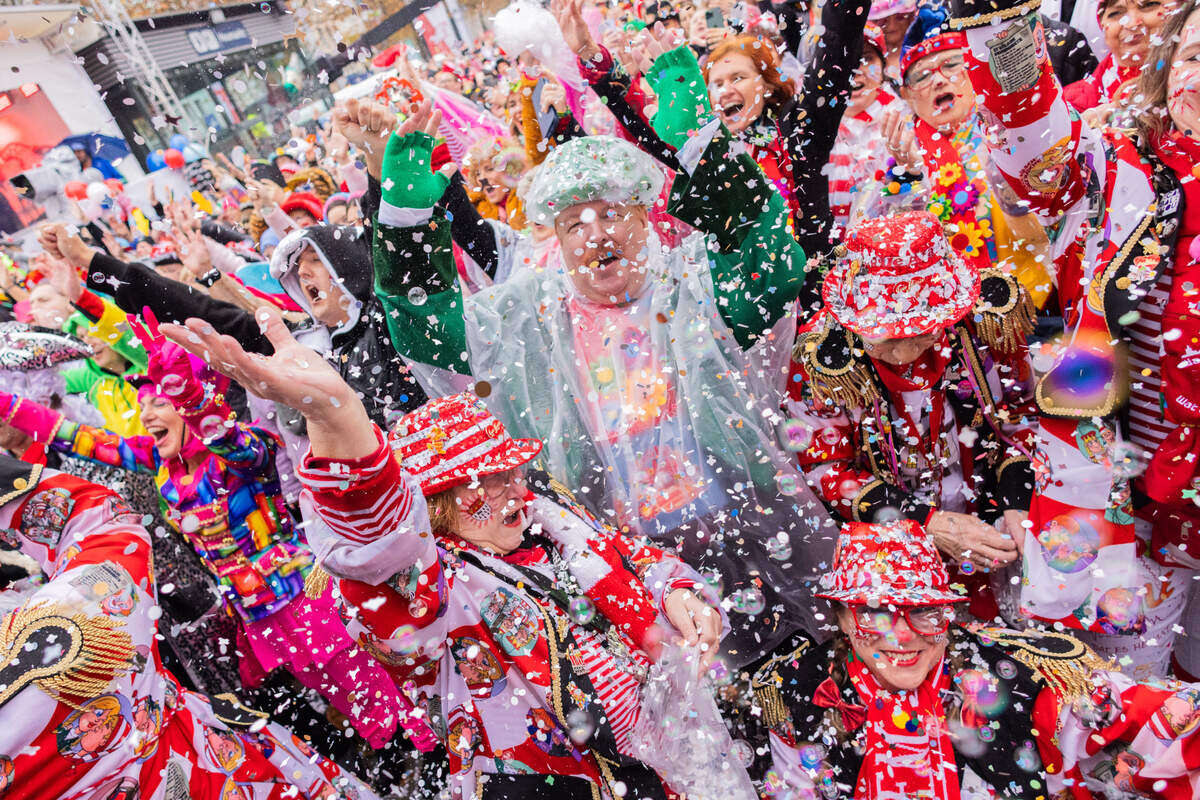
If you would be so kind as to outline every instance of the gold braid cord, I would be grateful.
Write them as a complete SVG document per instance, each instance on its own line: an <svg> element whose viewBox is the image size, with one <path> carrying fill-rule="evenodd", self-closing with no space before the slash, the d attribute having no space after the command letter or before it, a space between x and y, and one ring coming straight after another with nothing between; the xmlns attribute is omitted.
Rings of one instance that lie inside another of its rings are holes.
<svg viewBox="0 0 1200 800"><path fill-rule="evenodd" d="M863 358L856 357L857 338L839 325L830 315L823 322L798 337L793 350L793 359L801 365L808 379L807 384L815 398L849 409L870 407L878 397L870 369Z"/></svg>
<svg viewBox="0 0 1200 800"><path fill-rule="evenodd" d="M791 714L783 698L779 688L783 681L778 672L778 667L783 664L801 659L809 648L809 642L803 642L796 649L786 654L774 656L753 675L750 682L755 698L763 711L763 718L768 727L776 730L790 727L792 721Z"/></svg>
<svg viewBox="0 0 1200 800"><path fill-rule="evenodd" d="M319 598L324 595L328 588L331 580L330 574L323 569L319 564L314 564L305 580L304 587L304 591L307 597L314 600Z"/></svg>
<svg viewBox="0 0 1200 800"><path fill-rule="evenodd" d="M1030 296L1012 276L995 269L981 271L981 295L974 308L975 329L980 339L993 353L1009 355L1018 353L1035 327L1037 309Z"/></svg>
<svg viewBox="0 0 1200 800"><path fill-rule="evenodd" d="M32 682L58 701L71 706L105 692L116 677L132 669L135 655L132 639L123 629L123 623L104 615L90 616L65 606L47 604L16 610L4 619L0 643L0 706L5 703Z"/></svg>
<svg viewBox="0 0 1200 800"><path fill-rule="evenodd" d="M1067 701L1090 696L1094 688L1092 676L1095 671L1113 669L1113 665L1099 656L1080 641L1069 635L1050 632L1019 632L986 628L978 631L980 637L995 642L1012 657L1032 670L1037 680L1045 684Z"/></svg>

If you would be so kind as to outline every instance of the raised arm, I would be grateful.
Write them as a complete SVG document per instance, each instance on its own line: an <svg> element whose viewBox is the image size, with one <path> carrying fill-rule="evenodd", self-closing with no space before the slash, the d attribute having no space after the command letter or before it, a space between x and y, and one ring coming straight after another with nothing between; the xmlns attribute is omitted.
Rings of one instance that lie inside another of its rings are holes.
<svg viewBox="0 0 1200 800"><path fill-rule="evenodd" d="M429 164L440 114L431 111L428 99L392 136L387 146L383 169L383 196L374 231L373 254L376 293L384 307L388 331L395 349L407 358L464 374L468 373L463 303L451 250L451 226L434 207L450 183L445 171L433 173Z"/></svg>
<svg viewBox="0 0 1200 800"><path fill-rule="evenodd" d="M747 153L738 152L729 131L716 119L706 125L680 152L680 162L686 172L676 177L669 212L709 236L710 268L718 309L742 348L748 348L786 312L792 301L799 297L809 276L804 252L786 227L787 212L783 201Z"/></svg>
<svg viewBox="0 0 1200 800"><path fill-rule="evenodd" d="M134 330L149 355L148 374L176 409L193 435L200 439L209 451L222 458L233 471L248 473L256 473L274 468L274 455L279 442L264 431L239 423L232 408L226 403L223 392L225 380L211 372L176 343L165 340L159 332L156 320L151 314L145 327L137 325Z"/></svg>
<svg viewBox="0 0 1200 800"><path fill-rule="evenodd" d="M1045 227L1056 223L1085 198L1087 178L1080 157L1085 146L1083 122L1067 106L1046 51L1045 36L1036 2L1009 0L953 0L951 27L965 31L968 41L967 57L970 78L979 101L989 113L989 134L986 139L992 164L1000 171L1015 200L1034 212Z"/></svg>
<svg viewBox="0 0 1200 800"><path fill-rule="evenodd" d="M143 264L124 262L94 250L59 223L42 228L40 240L47 252L63 258L77 268L85 270L88 288L111 295L118 307L129 313L139 313L147 306L163 321L181 321L189 317L204 319L235 337L253 352L269 352L269 346L251 315L231 304L215 300L198 289L162 276Z"/></svg>
<svg viewBox="0 0 1200 800"><path fill-rule="evenodd" d="M315 545L321 564L332 574L374 585L413 568L434 568L438 563L423 497L415 483L400 470L379 428L371 421L359 397L319 355L295 341L274 309L258 312L275 353L268 358L247 353L233 338L219 334L203 321L192 319L184 326L162 325L163 335L268 400L304 410L311 450L298 475L312 495L318 512L336 536L336 541Z"/></svg>
<svg viewBox="0 0 1200 800"><path fill-rule="evenodd" d="M131 471L154 473L158 469L153 436L123 437L110 431L75 422L56 411L31 400L0 391L0 420L59 453L78 458L90 460Z"/></svg>
<svg viewBox="0 0 1200 800"><path fill-rule="evenodd" d="M801 212L795 222L795 236L807 252L824 253L833 243L828 239L835 224L828 197L828 179L825 173L849 97L852 77L860 62L869 3L858 0L826 0L822 8L820 45L815 49L812 61L807 65L796 101L787 107L787 143Z"/></svg>

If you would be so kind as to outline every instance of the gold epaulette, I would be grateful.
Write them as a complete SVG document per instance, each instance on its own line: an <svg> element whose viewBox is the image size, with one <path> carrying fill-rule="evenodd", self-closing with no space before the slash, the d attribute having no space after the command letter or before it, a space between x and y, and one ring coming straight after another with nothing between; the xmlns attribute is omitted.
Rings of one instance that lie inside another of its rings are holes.
<svg viewBox="0 0 1200 800"><path fill-rule="evenodd" d="M76 708L79 703L104 693L116 677L133 668L136 654L131 637L123 629L123 622L104 615L89 616L70 607L54 604L44 604L15 610L3 620L0 638L0 706L32 683L58 701Z"/></svg>
<svg viewBox="0 0 1200 800"><path fill-rule="evenodd" d="M981 341L996 355L1010 355L1018 353L1035 327L1037 310L1029 294L1014 277L998 269L987 269L980 272L981 285L979 298L974 307L973 317L976 333Z"/></svg>
<svg viewBox="0 0 1200 800"><path fill-rule="evenodd" d="M993 642L1015 659L1033 671L1036 679L1049 687L1067 701L1090 696L1094 688L1092 677L1097 670L1110 670L1115 667L1073 636L1061 633L1033 631L1019 632L1005 629L983 628L976 633L982 639Z"/></svg>
<svg viewBox="0 0 1200 800"><path fill-rule="evenodd" d="M868 408L879 398L874 381L857 338L843 327L828 313L822 313L815 319L808 330L798 335L793 351L793 359L800 364L807 378L807 385L816 399L845 408Z"/></svg>

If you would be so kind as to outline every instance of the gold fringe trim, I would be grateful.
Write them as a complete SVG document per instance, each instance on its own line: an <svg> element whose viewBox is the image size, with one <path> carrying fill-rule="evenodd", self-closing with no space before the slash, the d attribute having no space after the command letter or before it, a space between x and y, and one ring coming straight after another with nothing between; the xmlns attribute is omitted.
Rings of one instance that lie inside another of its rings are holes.
<svg viewBox="0 0 1200 800"><path fill-rule="evenodd" d="M0 664L11 665L20 660L21 654L37 632L47 628L55 628L64 632L67 641L56 640L53 644L62 648L60 656L52 662L26 670L0 690L0 706L32 682L47 694L66 705L78 708L77 703L104 693L117 676L132 669L136 655L131 638L123 629L124 623L104 615L90 616L65 606L46 604L17 610L7 617L0 640Z"/></svg>
<svg viewBox="0 0 1200 800"><path fill-rule="evenodd" d="M1001 277L1009 284L1010 301L1003 306L993 306L981 297L974 310L976 316L975 327L979 338L994 354L1011 355L1018 353L1025 345L1028 337L1035 329L1037 309L1030 295L1014 278L997 270L987 270L981 276L981 280Z"/></svg>
<svg viewBox="0 0 1200 800"><path fill-rule="evenodd" d="M1040 0L1028 0L1016 6L997 9L993 11L976 14L969 17L955 17L948 20L948 27L952 30L964 30L997 24L1016 17L1033 13L1040 8Z"/></svg>
<svg viewBox="0 0 1200 800"><path fill-rule="evenodd" d="M815 399L849 409L870 407L878 398L871 372L866 363L854 354L855 343L850 332L843 332L850 352L846 354L847 363L842 367L831 368L818 360L819 349L831 332L828 327L822 330L814 330L799 336L793 349L793 357L802 367L808 378L807 385Z"/></svg>
<svg viewBox="0 0 1200 800"><path fill-rule="evenodd" d="M307 597L314 600L319 598L325 594L329 587L331 579L330 574L323 569L319 564L314 564L305 580L304 587L304 591Z"/></svg>
<svg viewBox="0 0 1200 800"><path fill-rule="evenodd" d="M1020 633L983 629L979 633L1001 645L1014 658L1032 670L1036 679L1048 686L1068 702L1089 697L1095 688L1092 677L1096 671L1114 669L1114 665L1099 656L1080 641L1069 635L1049 632Z"/></svg>

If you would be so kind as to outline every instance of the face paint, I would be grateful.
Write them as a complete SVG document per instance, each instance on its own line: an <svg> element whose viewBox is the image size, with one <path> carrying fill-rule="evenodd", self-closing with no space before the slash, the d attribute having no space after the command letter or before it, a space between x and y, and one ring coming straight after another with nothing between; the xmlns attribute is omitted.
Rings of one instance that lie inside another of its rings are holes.
<svg viewBox="0 0 1200 800"><path fill-rule="evenodd" d="M475 501L470 504L465 510L466 514L479 523L484 523L491 519L494 513L492 508L485 498L482 494L477 496Z"/></svg>

